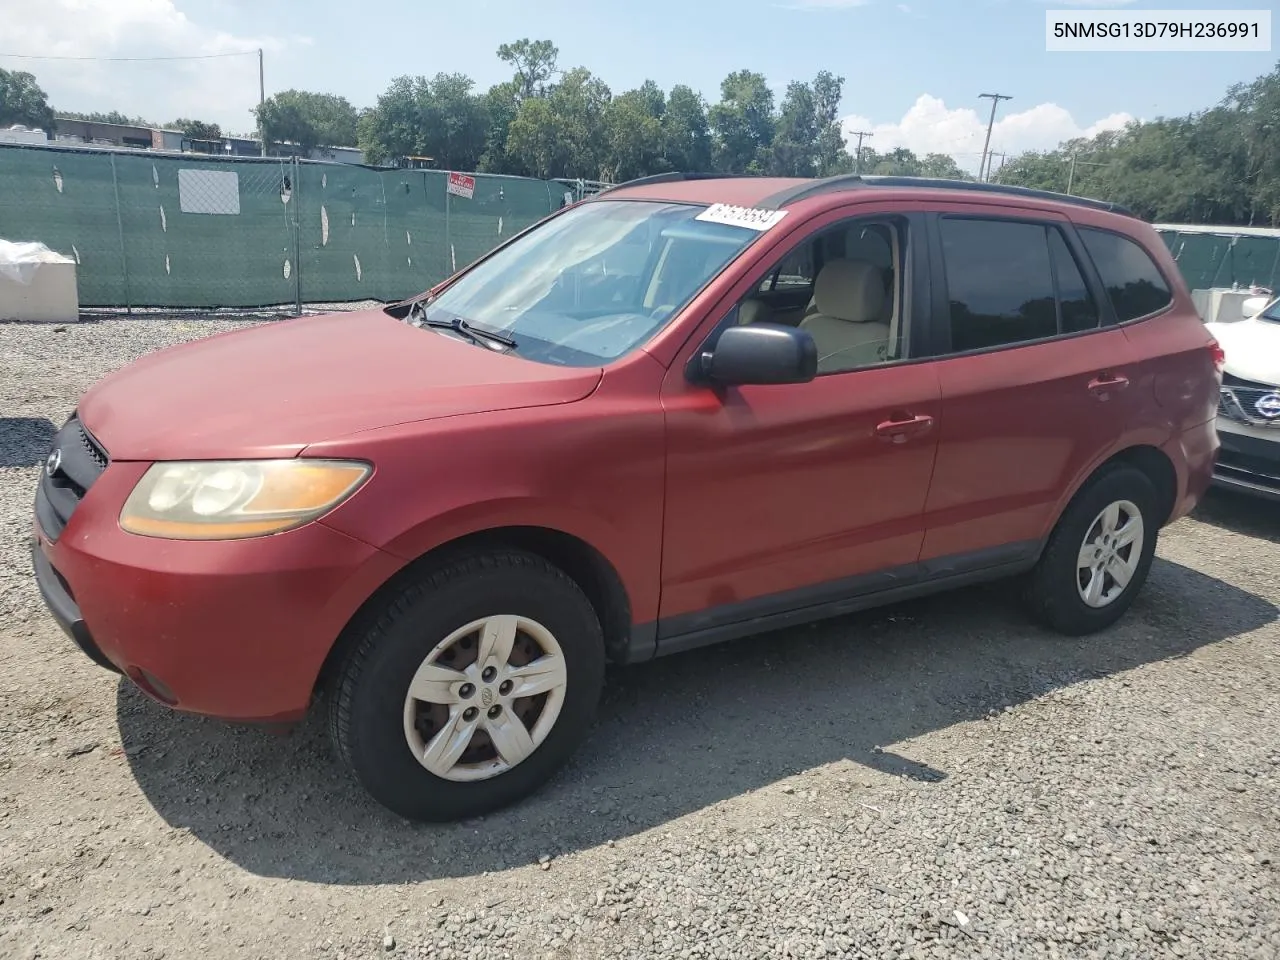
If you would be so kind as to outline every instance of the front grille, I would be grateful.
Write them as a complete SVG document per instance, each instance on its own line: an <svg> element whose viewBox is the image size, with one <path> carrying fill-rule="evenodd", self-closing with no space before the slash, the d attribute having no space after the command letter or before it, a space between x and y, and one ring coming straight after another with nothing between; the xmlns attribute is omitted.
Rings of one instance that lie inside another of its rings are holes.
<svg viewBox="0 0 1280 960"><path fill-rule="evenodd" d="M1219 415L1236 422L1261 427L1280 427L1280 388L1264 383L1244 379L1224 372L1218 409Z"/></svg>
<svg viewBox="0 0 1280 960"><path fill-rule="evenodd" d="M42 468L36 498L36 515L41 528L50 541L55 541L62 533L78 505L91 487L106 469L110 459L105 450L74 415L55 437L49 456Z"/></svg>

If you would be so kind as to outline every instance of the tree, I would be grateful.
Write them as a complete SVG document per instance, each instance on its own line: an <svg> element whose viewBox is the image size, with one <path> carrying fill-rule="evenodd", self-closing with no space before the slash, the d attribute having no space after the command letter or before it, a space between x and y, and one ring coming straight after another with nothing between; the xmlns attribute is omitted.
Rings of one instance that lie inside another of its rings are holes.
<svg viewBox="0 0 1280 960"><path fill-rule="evenodd" d="M18 124L41 129L49 133L53 132L55 124L54 113L48 102L47 94L38 86L35 76L28 72L0 70L0 127Z"/></svg>
<svg viewBox="0 0 1280 960"><path fill-rule="evenodd" d="M214 141L222 139L222 131L218 124L196 120L184 119L179 119L172 122L168 127L179 130L189 139L196 140Z"/></svg>
<svg viewBox="0 0 1280 960"><path fill-rule="evenodd" d="M670 92L661 121L665 162L669 169L688 172L706 172L712 169L712 140L708 121L706 104L700 96L688 86L676 85Z"/></svg>
<svg viewBox="0 0 1280 960"><path fill-rule="evenodd" d="M337 95L300 91L290 89L268 98L256 111L266 141L279 144L290 143L295 145L304 157L319 146L356 146L358 139L358 113L346 99Z"/></svg>
<svg viewBox="0 0 1280 960"><path fill-rule="evenodd" d="M572 157L567 122L544 97L531 97L522 102L515 117L511 122L506 142L507 157L516 171L545 179L570 175Z"/></svg>
<svg viewBox="0 0 1280 960"><path fill-rule="evenodd" d="M431 80L421 77L398 76L360 123L359 144L370 162L380 163L406 156L431 156L444 168L464 170L476 169L485 153L491 131L486 99L473 93L474 82L464 74L440 74Z"/></svg>
<svg viewBox="0 0 1280 960"><path fill-rule="evenodd" d="M604 108L603 117L607 157L603 174L605 179L620 182L669 169L662 118L666 105L665 94L649 80L642 87L622 94L612 99Z"/></svg>
<svg viewBox="0 0 1280 960"><path fill-rule="evenodd" d="M559 49L549 40L533 41L522 39L513 43L500 45L496 55L515 69L516 94L519 99L545 95L547 84L557 71Z"/></svg>
<svg viewBox="0 0 1280 960"><path fill-rule="evenodd" d="M722 172L761 173L769 160L765 153L772 144L774 133L774 97L763 74L742 70L730 74L721 84L721 101L710 109L708 119L715 136L714 160L716 169Z"/></svg>

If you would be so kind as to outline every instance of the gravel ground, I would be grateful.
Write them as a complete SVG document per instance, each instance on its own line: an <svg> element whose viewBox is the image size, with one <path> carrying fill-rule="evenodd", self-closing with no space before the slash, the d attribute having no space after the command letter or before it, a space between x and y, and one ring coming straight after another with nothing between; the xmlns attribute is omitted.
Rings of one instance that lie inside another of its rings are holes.
<svg viewBox="0 0 1280 960"><path fill-rule="evenodd" d="M618 671L611 679L597 731L569 769L535 799L500 814L452 826L412 826L374 807L337 767L317 721L285 736L169 714L83 658L40 611L24 547L37 463L80 392L108 370L150 350L248 322L150 319L53 326L0 325L0 958L508 957L512 958L785 957L1280 957L1280 662L1275 602L1280 601L1280 507L1214 495L1196 516L1166 531L1146 590L1122 625L1094 639L1066 640L1029 628L999 588L971 590Z"/></svg>

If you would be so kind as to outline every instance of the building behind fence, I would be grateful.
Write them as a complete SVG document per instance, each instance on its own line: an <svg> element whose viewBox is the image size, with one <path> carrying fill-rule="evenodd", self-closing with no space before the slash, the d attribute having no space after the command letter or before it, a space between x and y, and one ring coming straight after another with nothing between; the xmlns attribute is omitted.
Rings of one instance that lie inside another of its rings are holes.
<svg viewBox="0 0 1280 960"><path fill-rule="evenodd" d="M0 144L0 239L40 242L77 260L80 303L87 307L249 308L320 302L399 299L421 292L565 203L567 191L563 184L524 178L478 174L456 179L450 193L448 171L392 169L285 159L250 159Z"/></svg>

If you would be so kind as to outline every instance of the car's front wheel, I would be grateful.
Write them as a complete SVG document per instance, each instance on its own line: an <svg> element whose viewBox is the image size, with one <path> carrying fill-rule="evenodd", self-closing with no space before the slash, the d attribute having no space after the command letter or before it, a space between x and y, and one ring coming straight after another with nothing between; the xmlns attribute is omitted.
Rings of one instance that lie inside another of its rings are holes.
<svg viewBox="0 0 1280 960"><path fill-rule="evenodd" d="M586 735L600 695L605 665L600 625L592 605L573 579L541 558L523 552L505 551L465 556L422 573L387 601L383 609L368 620L340 668L331 692L330 729L337 751L372 797L403 817L440 822L478 815L523 798L545 783L563 764Z"/></svg>

